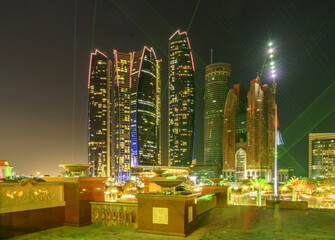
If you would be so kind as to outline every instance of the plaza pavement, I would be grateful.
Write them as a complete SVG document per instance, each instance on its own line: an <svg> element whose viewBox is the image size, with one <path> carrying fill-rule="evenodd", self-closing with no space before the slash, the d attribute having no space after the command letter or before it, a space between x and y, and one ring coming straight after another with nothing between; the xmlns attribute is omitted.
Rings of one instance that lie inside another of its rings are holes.
<svg viewBox="0 0 335 240"><path fill-rule="evenodd" d="M198 229L185 239L195 240L248 239L260 239L264 240L271 239L335 239L335 210L316 210L312 209L306 210L282 210L268 209L264 207L244 206L232 206L228 208L217 208L198 216ZM97 225L90 225L78 228L74 227L60 227L43 231L15 237L10 239L17 240L32 239L41 240L39 239L65 240L78 239L85 240L111 239L130 240L143 240L164 239L168 240L177 239L184 239L179 237L170 237L168 236L136 233L136 229L131 229L119 227L112 227Z"/></svg>

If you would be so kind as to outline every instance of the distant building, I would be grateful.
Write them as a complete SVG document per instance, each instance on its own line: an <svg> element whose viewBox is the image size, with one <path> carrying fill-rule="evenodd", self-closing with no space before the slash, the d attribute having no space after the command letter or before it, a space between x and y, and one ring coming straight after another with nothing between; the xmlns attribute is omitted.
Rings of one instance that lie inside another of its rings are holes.
<svg viewBox="0 0 335 240"><path fill-rule="evenodd" d="M227 63L214 63L206 66L205 79L204 109L204 125L204 160L205 164L216 164L222 167L223 157L223 153L222 149L223 143L223 124L224 108L226 97L228 93L231 76L231 65Z"/></svg>
<svg viewBox="0 0 335 240"><path fill-rule="evenodd" d="M330 177L328 176L334 177L335 163L335 133L310 133L309 136L309 177L313 178L324 177Z"/></svg>
<svg viewBox="0 0 335 240"><path fill-rule="evenodd" d="M111 169L111 157L110 159L111 151L111 91L112 83L111 85L112 64L108 57L100 51L97 50L90 55L89 77L88 82L88 156L89 164L94 165L89 171L90 176L109 176Z"/></svg>
<svg viewBox="0 0 335 240"><path fill-rule="evenodd" d="M285 169L278 169L278 181L280 184L284 184L288 182L287 181L291 178L294 177L294 169L292 168L287 168Z"/></svg>
<svg viewBox="0 0 335 240"><path fill-rule="evenodd" d="M223 141L223 177L231 180L229 181L241 181L248 178L263 177L272 183L273 179L273 165L275 145L275 117L276 111L274 90L266 84L262 85L258 77L250 82L250 89L248 93L238 84L234 85L234 89L230 89L227 96L224 112Z"/></svg>
<svg viewBox="0 0 335 240"><path fill-rule="evenodd" d="M0 179L11 179L12 177L12 168L14 167L10 166L10 165L8 161L1 159L0 160Z"/></svg>
<svg viewBox="0 0 335 240"><path fill-rule="evenodd" d="M152 170L164 170L168 171L162 175L165 177L172 177L187 178L190 173L190 169L189 167L171 166L147 166L143 165L141 166L135 167L131 167L131 172L132 178L138 178L142 179L146 178L157 177L157 173L156 175Z"/></svg>
<svg viewBox="0 0 335 240"><path fill-rule="evenodd" d="M193 164L191 165L190 166L190 176L195 177L199 180L202 179L212 178L216 178L220 176L222 172L222 170L221 165L217 164Z"/></svg>
<svg viewBox="0 0 335 240"><path fill-rule="evenodd" d="M168 149L169 153L169 157L168 162L169 166L185 166L190 165L194 156L194 143L195 99L194 76L194 63L189 39L186 32L180 32L178 29L169 39L169 145Z"/></svg>

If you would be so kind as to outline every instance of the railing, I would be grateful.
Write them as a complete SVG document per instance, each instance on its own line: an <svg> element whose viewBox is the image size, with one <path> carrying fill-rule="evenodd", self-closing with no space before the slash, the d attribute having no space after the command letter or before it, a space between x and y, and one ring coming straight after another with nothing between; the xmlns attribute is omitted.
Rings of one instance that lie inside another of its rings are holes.
<svg viewBox="0 0 335 240"><path fill-rule="evenodd" d="M137 219L138 213L138 204L135 202L91 202L91 218L92 224L98 224L112 226L121 226L133 228L137 228L138 223Z"/></svg>

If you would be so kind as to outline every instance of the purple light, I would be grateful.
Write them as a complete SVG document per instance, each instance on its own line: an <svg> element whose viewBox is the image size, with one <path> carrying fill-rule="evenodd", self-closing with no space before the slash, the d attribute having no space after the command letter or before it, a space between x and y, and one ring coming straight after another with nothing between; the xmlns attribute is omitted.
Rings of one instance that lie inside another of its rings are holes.
<svg viewBox="0 0 335 240"><path fill-rule="evenodd" d="M272 78L275 78L277 76L274 74L272 74Z"/></svg>

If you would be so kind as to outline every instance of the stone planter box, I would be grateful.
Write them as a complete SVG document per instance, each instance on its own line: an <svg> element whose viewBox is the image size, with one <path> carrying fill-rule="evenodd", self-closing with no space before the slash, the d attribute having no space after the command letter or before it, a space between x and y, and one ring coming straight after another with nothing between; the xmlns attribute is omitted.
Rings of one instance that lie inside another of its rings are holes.
<svg viewBox="0 0 335 240"><path fill-rule="evenodd" d="M178 236L185 237L194 231L197 227L196 202L195 200L200 194L182 195L170 195L148 194L137 194L138 204L138 232L151 233L156 234Z"/></svg>
<svg viewBox="0 0 335 240"><path fill-rule="evenodd" d="M293 209L304 210L308 209L308 202L306 201L281 201L271 200L267 200L266 203L266 207L269 208L274 208L277 206L281 209Z"/></svg>

